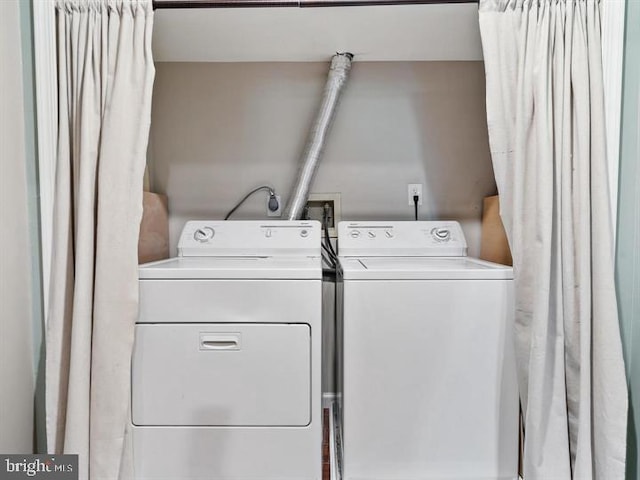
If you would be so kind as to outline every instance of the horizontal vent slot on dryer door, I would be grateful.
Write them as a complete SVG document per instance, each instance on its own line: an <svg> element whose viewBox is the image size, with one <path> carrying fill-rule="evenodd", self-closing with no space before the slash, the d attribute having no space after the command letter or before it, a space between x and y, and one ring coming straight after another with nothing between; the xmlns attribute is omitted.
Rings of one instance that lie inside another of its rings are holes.
<svg viewBox="0 0 640 480"><path fill-rule="evenodd" d="M308 324L221 324L167 323L136 325L136 336L132 372L132 418L135 426L307 426L310 422L311 361L310 328Z"/></svg>

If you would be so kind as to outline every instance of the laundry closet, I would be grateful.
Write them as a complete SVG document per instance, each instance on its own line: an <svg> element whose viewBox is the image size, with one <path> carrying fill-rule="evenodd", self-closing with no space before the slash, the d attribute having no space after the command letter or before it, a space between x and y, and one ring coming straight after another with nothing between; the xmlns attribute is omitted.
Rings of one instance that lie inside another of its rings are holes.
<svg viewBox="0 0 640 480"><path fill-rule="evenodd" d="M291 192L310 127L322 95L331 56L338 50L354 53L350 77L345 86L311 190L313 194L339 194L340 220L413 220L414 208L408 202L407 185L423 184L423 198L418 212L419 220L456 219L462 224L471 256L479 256L483 197L496 193L486 125L484 65L475 3L303 8L296 7L159 9L155 10L153 44L156 73L148 156L148 184L151 191L168 195L171 255L175 255L178 237L185 221L197 219L222 219L243 196L258 185L269 184L285 203ZM262 219L267 217L265 192L251 196L233 215L232 219ZM333 393L332 342L325 342L324 392ZM325 289L325 338L332 338L333 290L328 283Z"/></svg>
<svg viewBox="0 0 640 480"><path fill-rule="evenodd" d="M26 168L27 189L10 202L33 228L16 230L23 244L30 242L33 261L11 267L9 296L25 293L23 270L33 283L31 315L26 296L8 340L32 355L35 384L24 382L24 409L10 411L26 434L12 442L26 456L35 428L35 451L57 459L73 454L79 478L265 480L386 480L440 478L516 479L555 476L625 478L625 448L633 477L636 441L626 437L633 372L622 361L633 314L630 306L633 243L625 236L634 224L624 160L635 158L620 137L621 117L628 133L635 75L619 58L635 51L622 41L638 14L628 2L417 0L64 0L50 2L10 0L8 11L10 49L1 55L14 94L7 118L24 119L25 132L3 129L25 146L7 155ZM505 257L486 261L487 223L500 230ZM497 189L516 268L512 268L497 205ZM321 129L318 168L304 174ZM341 75L339 93L328 86ZM332 113L321 123L330 96ZM610 268L614 243L618 269ZM17 169L8 181L25 180ZM289 208L303 201L303 214ZM9 379L32 376L12 371Z"/></svg>

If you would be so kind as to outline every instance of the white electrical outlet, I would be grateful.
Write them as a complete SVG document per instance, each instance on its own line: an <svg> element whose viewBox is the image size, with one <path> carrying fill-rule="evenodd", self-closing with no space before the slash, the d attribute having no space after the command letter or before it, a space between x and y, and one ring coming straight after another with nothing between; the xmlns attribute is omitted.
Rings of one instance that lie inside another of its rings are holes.
<svg viewBox="0 0 640 480"><path fill-rule="evenodd" d="M269 202L270 198L268 195L266 201L266 206L267 216L270 217L278 217L282 216L282 205L281 198L279 195L275 195L276 200L277 198L278 204L278 209L275 211L271 211L269 208Z"/></svg>
<svg viewBox="0 0 640 480"><path fill-rule="evenodd" d="M414 201L413 197L416 195L418 196L418 206L423 204L423 184L408 184L407 188L408 200L408 205L412 206L414 205Z"/></svg>

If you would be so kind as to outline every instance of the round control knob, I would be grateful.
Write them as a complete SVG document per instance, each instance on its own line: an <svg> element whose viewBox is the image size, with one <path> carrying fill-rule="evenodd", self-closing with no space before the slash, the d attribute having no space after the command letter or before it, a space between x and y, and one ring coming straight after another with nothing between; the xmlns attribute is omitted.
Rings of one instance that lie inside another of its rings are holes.
<svg viewBox="0 0 640 480"><path fill-rule="evenodd" d="M374 238L376 237L376 233L373 231L368 231L368 237L370 238Z"/></svg>
<svg viewBox="0 0 640 480"><path fill-rule="evenodd" d="M304 238L308 236L309 235L309 231L305 229L300 231L300 236Z"/></svg>
<svg viewBox="0 0 640 480"><path fill-rule="evenodd" d="M393 238L393 236L394 236L392 231L390 230L385 230L385 234L387 238Z"/></svg>
<svg viewBox="0 0 640 480"><path fill-rule="evenodd" d="M451 237L451 233L449 229L445 228L434 228L431 232L431 233L433 237L436 241L444 242L449 241Z"/></svg>
<svg viewBox="0 0 640 480"><path fill-rule="evenodd" d="M199 242L206 242L210 240L214 237L215 233L214 229L210 227L201 227L203 228L198 228L194 233L194 239Z"/></svg>
<svg viewBox="0 0 640 480"><path fill-rule="evenodd" d="M361 234L360 231L356 230L353 230L350 232L350 236L353 238L359 238Z"/></svg>

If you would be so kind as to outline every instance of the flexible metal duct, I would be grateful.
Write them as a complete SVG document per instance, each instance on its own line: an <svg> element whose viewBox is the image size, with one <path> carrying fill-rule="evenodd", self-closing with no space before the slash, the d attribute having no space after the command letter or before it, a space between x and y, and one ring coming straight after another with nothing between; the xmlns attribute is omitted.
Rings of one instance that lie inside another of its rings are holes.
<svg viewBox="0 0 640 480"><path fill-rule="evenodd" d="M289 198L286 210L288 220L295 220L300 219L308 197L309 191L323 152L327 136L333 120L342 89L347 81L353 57L352 53L339 53L333 56L321 104L315 121L311 129L294 188Z"/></svg>

